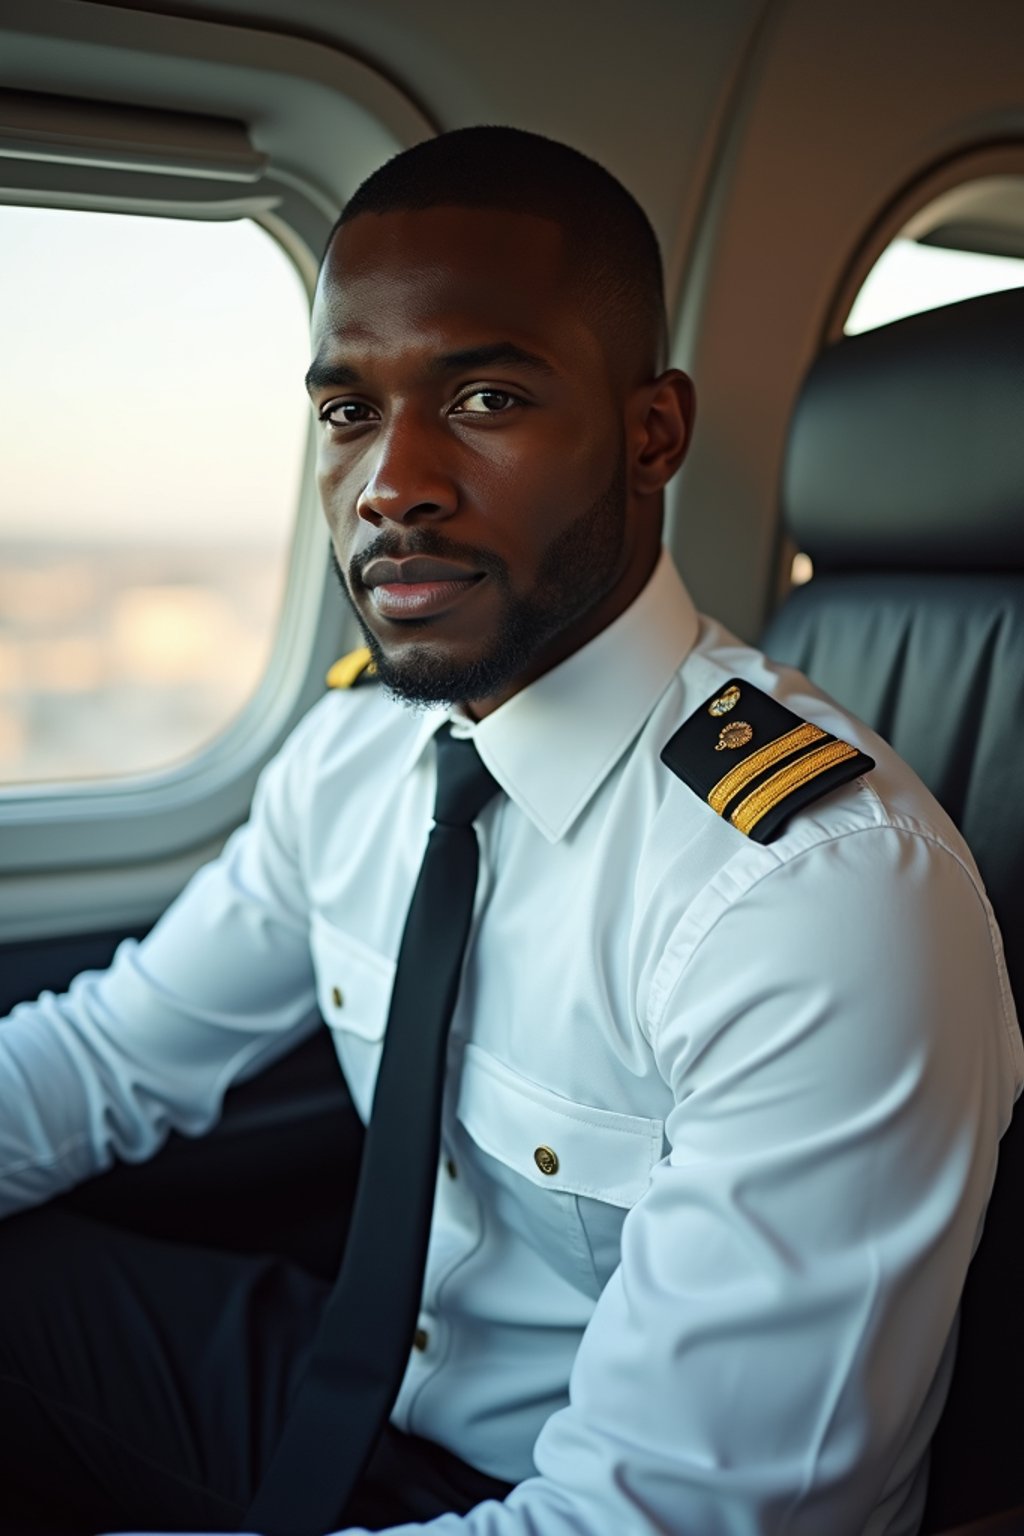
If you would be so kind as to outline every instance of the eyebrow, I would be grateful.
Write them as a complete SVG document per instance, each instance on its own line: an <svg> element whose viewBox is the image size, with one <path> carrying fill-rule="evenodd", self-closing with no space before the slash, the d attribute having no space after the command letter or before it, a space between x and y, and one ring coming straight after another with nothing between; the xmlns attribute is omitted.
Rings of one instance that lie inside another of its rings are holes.
<svg viewBox="0 0 1024 1536"><path fill-rule="evenodd" d="M339 364L331 364L317 357L311 364L305 375L305 385L308 392L329 387L349 387L357 385L361 380L357 371L350 366Z"/></svg>
<svg viewBox="0 0 1024 1536"><path fill-rule="evenodd" d="M542 357L507 341L499 342L460 350L438 357L430 364L430 371L437 374L481 370L491 366L509 366L523 369L549 377L557 373L552 364Z"/></svg>
<svg viewBox="0 0 1024 1536"><path fill-rule="evenodd" d="M556 370L552 364L539 355L506 340L474 347L462 349L436 357L428 364L428 374L435 376L444 376L453 373L483 370L492 366L503 366L523 369L547 377L555 376ZM328 362L319 358L314 360L305 376L307 391L333 387L345 388L359 385L363 381L357 369L345 364Z"/></svg>

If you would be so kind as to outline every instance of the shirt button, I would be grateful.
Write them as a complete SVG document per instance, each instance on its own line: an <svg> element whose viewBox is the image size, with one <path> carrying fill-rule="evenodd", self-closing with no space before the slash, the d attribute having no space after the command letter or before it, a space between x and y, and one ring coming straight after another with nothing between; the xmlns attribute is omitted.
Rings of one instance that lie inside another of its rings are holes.
<svg viewBox="0 0 1024 1536"><path fill-rule="evenodd" d="M331 988L331 1001L336 1008L342 1008L344 1001L343 993L340 988L336 985Z"/></svg>
<svg viewBox="0 0 1024 1536"><path fill-rule="evenodd" d="M413 1345L414 1349L420 1352L424 1352L427 1348L429 1344L429 1336L428 1331L421 1327L417 1327L414 1334L413 1341Z"/></svg>
<svg viewBox="0 0 1024 1536"><path fill-rule="evenodd" d="M550 1147L542 1145L536 1148L533 1154L535 1163L542 1174L549 1176L553 1175L559 1170L559 1161L557 1155Z"/></svg>
<svg viewBox="0 0 1024 1536"><path fill-rule="evenodd" d="M457 1166L453 1158L449 1157L445 1161L445 1169L450 1179L454 1180L457 1176Z"/></svg>

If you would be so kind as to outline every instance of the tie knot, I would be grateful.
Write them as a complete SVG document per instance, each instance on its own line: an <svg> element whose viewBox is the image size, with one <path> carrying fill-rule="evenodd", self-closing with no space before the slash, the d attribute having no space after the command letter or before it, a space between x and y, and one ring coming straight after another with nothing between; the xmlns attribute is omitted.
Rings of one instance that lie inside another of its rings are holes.
<svg viewBox="0 0 1024 1536"><path fill-rule="evenodd" d="M471 739L454 738L447 723L435 736L436 747L437 781L434 818L437 823L449 826L469 826L500 787L482 762Z"/></svg>

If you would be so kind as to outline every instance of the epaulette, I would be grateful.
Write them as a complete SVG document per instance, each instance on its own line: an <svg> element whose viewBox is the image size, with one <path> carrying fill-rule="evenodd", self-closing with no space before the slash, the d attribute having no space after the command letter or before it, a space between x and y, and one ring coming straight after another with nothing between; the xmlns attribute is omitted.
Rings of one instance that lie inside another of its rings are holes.
<svg viewBox="0 0 1024 1536"><path fill-rule="evenodd" d="M759 689L742 679L733 679L689 717L663 748L660 759L719 815L756 842L767 843L776 836L790 816L818 798L874 768L874 759L813 723L807 722Z"/></svg>
<svg viewBox="0 0 1024 1536"><path fill-rule="evenodd" d="M371 659L371 654L368 648L362 647L348 653L333 664L326 674L327 687L334 689L347 689L375 681L377 676L376 668Z"/></svg>

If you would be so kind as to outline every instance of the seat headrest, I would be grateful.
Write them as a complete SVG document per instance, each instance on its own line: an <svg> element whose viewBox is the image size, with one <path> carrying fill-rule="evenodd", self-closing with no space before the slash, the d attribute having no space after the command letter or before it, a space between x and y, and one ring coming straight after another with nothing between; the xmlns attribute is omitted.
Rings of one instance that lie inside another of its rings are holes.
<svg viewBox="0 0 1024 1536"><path fill-rule="evenodd" d="M945 306L835 343L818 358L804 382L792 423L783 478L783 515L797 546L811 555L816 568L1001 569L1024 567L1024 287Z"/></svg>

